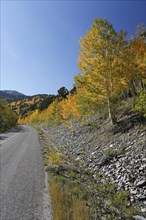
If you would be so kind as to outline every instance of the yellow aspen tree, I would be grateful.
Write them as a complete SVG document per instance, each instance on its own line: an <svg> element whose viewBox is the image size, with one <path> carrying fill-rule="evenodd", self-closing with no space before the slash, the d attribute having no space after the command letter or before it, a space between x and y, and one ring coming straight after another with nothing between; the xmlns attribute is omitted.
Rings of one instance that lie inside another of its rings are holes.
<svg viewBox="0 0 146 220"><path fill-rule="evenodd" d="M69 94L66 99L65 98L62 102L62 107L61 111L62 117L64 120L75 119L80 117L80 113L78 107L77 101L76 94L72 95L73 94Z"/></svg>
<svg viewBox="0 0 146 220"><path fill-rule="evenodd" d="M18 122L18 124L26 124L27 123L27 119L29 118L25 117L23 118L19 117Z"/></svg>
<svg viewBox="0 0 146 220"><path fill-rule="evenodd" d="M56 103L55 114L54 121L56 124L60 124L62 121L61 108L62 110L62 99L61 101L57 100Z"/></svg>
<svg viewBox="0 0 146 220"><path fill-rule="evenodd" d="M43 116L47 117L45 119L45 121L47 124L52 122L54 118L55 114L56 102L55 101L49 105L46 111L46 114Z"/></svg>
<svg viewBox="0 0 146 220"><path fill-rule="evenodd" d="M132 52L134 61L135 61L136 69L136 73L135 78L141 82L146 79L146 29L142 24L137 27L137 29L136 34L132 40L130 42L130 48Z"/></svg>
<svg viewBox="0 0 146 220"><path fill-rule="evenodd" d="M39 119L41 123L42 122L45 123L47 118L47 109L46 109L41 112L40 113Z"/></svg>
<svg viewBox="0 0 146 220"><path fill-rule="evenodd" d="M35 110L29 117L29 122L30 124L34 123L38 123L39 121L39 110Z"/></svg>
<svg viewBox="0 0 146 220"><path fill-rule="evenodd" d="M114 30L113 26L105 19L103 20L99 18L94 21L93 25L89 31L84 38L81 38L80 43L81 47L80 52L78 64L80 69L81 69L82 73L76 76L75 77L75 82L78 88L82 88L82 87L90 93L90 96L96 98L96 102L99 102L99 100L106 103L110 119L112 124L116 123L116 120L114 104L116 100L117 96L123 88L127 85L126 80L127 75L128 77L127 69L128 71L129 62L131 62L130 57L128 53L128 48L127 41L124 40L126 33L122 31L118 33Z"/></svg>
<svg viewBox="0 0 146 220"><path fill-rule="evenodd" d="M47 109L47 112L46 123L52 123L50 124L55 123L59 123L61 120L61 109L60 105L61 105L60 101L56 99L53 103L51 103Z"/></svg>

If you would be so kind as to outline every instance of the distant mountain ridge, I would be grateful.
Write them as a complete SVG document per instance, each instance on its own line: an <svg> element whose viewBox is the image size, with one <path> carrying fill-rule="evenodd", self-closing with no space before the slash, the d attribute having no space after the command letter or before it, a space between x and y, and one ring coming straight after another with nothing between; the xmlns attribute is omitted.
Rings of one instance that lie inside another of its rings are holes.
<svg viewBox="0 0 146 220"><path fill-rule="evenodd" d="M25 95L24 94L19 92L15 90L1 90L0 93L2 91L3 92L10 95L19 96L27 96Z"/></svg>
<svg viewBox="0 0 146 220"><path fill-rule="evenodd" d="M12 110L16 112L18 116L25 117L26 117L30 114L36 110L41 111L42 111L48 107L54 100L60 98L65 98L70 92L70 94L74 94L76 91L76 90L75 86L72 90L68 91L63 85L57 92L59 93L56 95L47 94L43 94L29 95L31 96L26 95L14 90L0 90L0 99L4 101L10 106Z"/></svg>
<svg viewBox="0 0 146 220"><path fill-rule="evenodd" d="M0 99L5 100L3 101L10 102L16 100L20 100L26 97L27 96L17 91L13 90L0 90Z"/></svg>
<svg viewBox="0 0 146 220"><path fill-rule="evenodd" d="M50 104L54 101L56 97L55 95L39 94L31 96L27 96L17 91L13 90L0 90L0 99L6 102L11 108L11 109L17 113L17 115L26 116L31 112L35 111L37 109L41 111L47 108L49 104Z"/></svg>

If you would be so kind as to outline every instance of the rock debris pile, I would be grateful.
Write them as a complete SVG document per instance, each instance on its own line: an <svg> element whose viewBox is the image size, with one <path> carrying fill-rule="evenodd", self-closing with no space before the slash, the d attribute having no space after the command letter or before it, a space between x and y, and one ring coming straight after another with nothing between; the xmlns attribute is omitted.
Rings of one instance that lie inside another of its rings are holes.
<svg viewBox="0 0 146 220"><path fill-rule="evenodd" d="M89 169L92 173L95 178L97 173L102 173L105 179L112 183L116 184L118 187L118 189L122 189L127 191L129 195L129 203L138 208L142 211L145 220L146 216L146 128L145 123L134 123L130 122L130 127L128 120L127 122L126 127L120 129L120 123L116 128L112 128L107 119L103 121L94 119L92 122L88 122L83 125L78 123L74 123L71 127L62 124L58 126L54 126L48 127L45 131L50 138L51 142L50 144L59 147L69 158L73 157L76 164L84 169ZM104 181L103 177L100 182ZM136 216L135 219L139 219Z"/></svg>

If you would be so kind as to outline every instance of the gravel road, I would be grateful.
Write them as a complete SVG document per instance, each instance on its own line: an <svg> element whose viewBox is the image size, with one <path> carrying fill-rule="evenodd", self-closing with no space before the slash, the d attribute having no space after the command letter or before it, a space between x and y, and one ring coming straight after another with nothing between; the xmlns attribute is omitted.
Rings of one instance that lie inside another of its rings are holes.
<svg viewBox="0 0 146 220"><path fill-rule="evenodd" d="M51 209L47 183L47 179L44 172L42 156L38 137L36 131L32 128L28 126L20 125L13 129L8 132L0 135L0 220L51 220Z"/></svg>

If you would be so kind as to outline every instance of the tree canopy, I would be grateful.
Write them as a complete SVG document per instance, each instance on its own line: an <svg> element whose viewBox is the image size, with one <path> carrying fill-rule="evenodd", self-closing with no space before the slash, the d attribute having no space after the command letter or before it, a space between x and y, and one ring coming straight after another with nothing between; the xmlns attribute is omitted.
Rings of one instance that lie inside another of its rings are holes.
<svg viewBox="0 0 146 220"><path fill-rule="evenodd" d="M17 117L15 113L16 112L14 112L10 109L11 108L6 105L8 104L5 104L1 99L0 101L0 131L4 131L16 125L18 117L17 119Z"/></svg>
<svg viewBox="0 0 146 220"><path fill-rule="evenodd" d="M116 121L114 106L118 96L121 91L128 86L129 82L133 79L140 79L142 76L142 72L138 69L138 65L136 62L136 57L134 52L133 54L134 49L132 45L136 42L131 43L127 40L125 40L126 32L122 31L116 32L111 24L105 19L100 18L95 20L91 28L84 38L80 38L80 43L81 47L80 51L78 64L82 72L75 77L75 82L78 88L84 90L83 98L85 99L84 94L88 94L87 99L94 99L95 102L104 102L107 107L112 124L114 124ZM140 61L140 65L144 63ZM143 57L143 53L140 57ZM139 60L137 57L137 62Z"/></svg>

